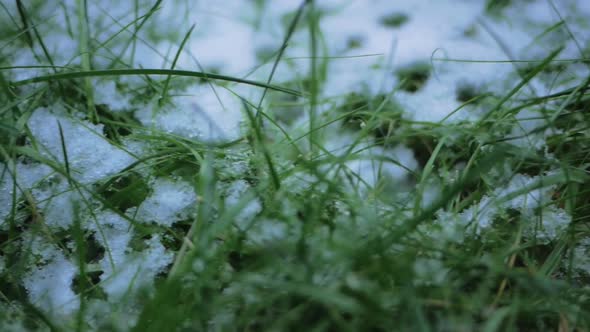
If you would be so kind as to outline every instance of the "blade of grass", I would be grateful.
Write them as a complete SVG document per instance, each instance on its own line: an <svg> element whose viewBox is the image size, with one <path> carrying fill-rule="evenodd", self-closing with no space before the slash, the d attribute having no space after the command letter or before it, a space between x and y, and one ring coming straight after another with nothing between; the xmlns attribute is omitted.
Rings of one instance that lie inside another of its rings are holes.
<svg viewBox="0 0 590 332"><path fill-rule="evenodd" d="M179 57L186 43L190 37L191 34L195 27L195 24L193 24L185 35L175 56L170 69L174 70L175 67ZM165 101L167 94L170 81L173 75L171 74L169 75L168 75L165 81L161 97L159 101L159 105L162 106Z"/></svg>
<svg viewBox="0 0 590 332"><path fill-rule="evenodd" d="M489 111L481 118L480 124L482 124L493 114L502 108L503 105L519 91L524 86L546 67L548 65L560 54L564 47L560 47L552 52L537 66L520 81L511 91L507 94Z"/></svg>
<svg viewBox="0 0 590 332"><path fill-rule="evenodd" d="M297 11L296 14L288 28L287 32L272 67L271 72L266 83L270 85L274 76L275 72L287 46L290 39L291 39L292 35L295 30L298 23L307 4L311 2L310 0L306 0L302 2ZM263 101L267 93L268 88L264 88L263 92L258 104L257 110L261 109ZM256 116L257 120L262 123L258 113L257 111Z"/></svg>
<svg viewBox="0 0 590 332"><path fill-rule="evenodd" d="M218 80L250 85L265 88L297 96L301 96L302 92L274 85L223 75L208 73L183 70L155 69L112 69L110 70L95 70L63 73L41 76L10 83L13 86L21 86L33 83L46 82L59 80L92 77L113 76L144 75L169 75Z"/></svg>
<svg viewBox="0 0 590 332"><path fill-rule="evenodd" d="M434 167L434 162L438 156L442 148L446 142L446 136L441 138L424 167L419 184L418 185L417 191L414 208L414 215L417 216L421 206L422 196L426 185L426 181L432 172Z"/></svg>
<svg viewBox="0 0 590 332"><path fill-rule="evenodd" d="M133 32L132 36L128 39L126 44L121 50L118 56L109 64L107 68L112 68L123 56L131 44L135 42L138 33L145 24L151 17L159 8L163 0L157 0L144 17L142 21L138 24ZM131 61L131 66L133 63Z"/></svg>
<svg viewBox="0 0 590 332"><path fill-rule="evenodd" d="M83 71L91 71L91 63L89 41L90 34L88 21L87 18L87 4L86 0L77 0L76 3L79 34L78 35L78 45L81 58L81 67ZM94 123L98 123L98 114L96 111L94 103L94 92L89 76L83 78L85 94L87 105L88 118Z"/></svg>
<svg viewBox="0 0 590 332"><path fill-rule="evenodd" d="M25 33L27 43L32 50L33 47L33 40L29 27L27 16L24 7L21 0L16 0L17 9L23 25L23 29L22 29Z"/></svg>
<svg viewBox="0 0 590 332"><path fill-rule="evenodd" d="M318 53L317 46L317 37L319 26L319 18L314 5L314 1L310 1L308 22L310 39L310 54L311 58L310 60L311 64L309 78L310 76L310 84L309 89L310 95L309 118L309 150L312 157L314 156L314 144L316 136L314 133L316 119L316 111L318 100L319 87L318 82L318 72L317 57Z"/></svg>
<svg viewBox="0 0 590 332"><path fill-rule="evenodd" d="M270 172L271 177L273 185L275 190L279 189L281 185L280 179L276 170L273 162L269 152L266 146L263 141L264 137L254 115L247 102L242 98L241 100L250 121L253 131L254 129L255 141L256 143L261 149Z"/></svg>

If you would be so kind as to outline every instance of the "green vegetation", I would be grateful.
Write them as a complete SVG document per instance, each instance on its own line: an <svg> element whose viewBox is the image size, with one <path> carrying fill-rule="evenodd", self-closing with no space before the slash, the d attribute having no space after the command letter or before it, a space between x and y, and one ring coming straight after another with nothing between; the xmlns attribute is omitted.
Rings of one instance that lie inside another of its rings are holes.
<svg viewBox="0 0 590 332"><path fill-rule="evenodd" d="M546 95L528 94L529 84L541 75L559 75L572 66L585 65L582 59L559 62L560 48L518 70L516 82L500 93L473 82L459 86L454 97L462 105L452 113L469 110L476 120L417 122L404 107L399 94L415 95L434 76L432 63L420 62L393 71L398 83L383 94L362 90L335 97L322 95L332 61L352 61L322 57L326 41L318 24L324 15L313 1L305 1L281 20L285 37L276 46L286 50L293 31L307 31L309 38L308 73L288 80L273 78L278 62L289 61L282 51L261 49L257 59L275 66L263 80L204 71L174 68L191 34L153 30L162 1L144 7L136 1L131 13L95 23L81 0L73 11L63 3L65 28L45 27L50 5L17 1L19 11L0 5L0 218L0 295L0 330L103 331L291 331L387 331L391 330L450 331L584 331L590 329L590 219L590 177L588 173L590 149L590 78L580 77ZM220 100L241 110L241 136L225 140L207 140L155 125L160 116L182 111L184 97L197 89L214 87L239 101ZM134 66L135 47L166 38L175 41L161 69ZM84 57L64 60L44 47L52 29L72 40ZM34 299L36 287L61 290L75 300L48 310L54 302ZM382 23L396 28L408 21L408 15L397 14L383 18ZM251 100L242 95L244 86L265 92ZM32 55L24 72L14 55ZM113 88L105 100L99 94L106 85ZM120 30L114 34L106 26L116 23ZM256 0L256 9L263 10L267 2ZM38 271L46 271L48 280L39 277ZM139 39L145 25L147 40ZM360 48L360 40L348 46ZM122 278L112 271L119 267Z"/></svg>
<svg viewBox="0 0 590 332"><path fill-rule="evenodd" d="M398 28L404 25L409 19L408 15L407 15L403 13L392 13L390 14L382 17L380 23L384 26L391 28Z"/></svg>

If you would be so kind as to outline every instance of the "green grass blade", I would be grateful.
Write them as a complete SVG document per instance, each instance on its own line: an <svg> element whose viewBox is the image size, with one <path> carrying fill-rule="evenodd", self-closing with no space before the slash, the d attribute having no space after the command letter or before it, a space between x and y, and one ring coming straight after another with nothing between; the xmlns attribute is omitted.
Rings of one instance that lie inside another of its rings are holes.
<svg viewBox="0 0 590 332"><path fill-rule="evenodd" d="M291 89L250 80L243 79L229 76L210 73L199 72L183 70L155 69L113 69L109 70L96 70L72 72L60 73L48 75L40 76L11 83L12 86L21 86L33 83L47 82L57 80L61 80L81 78L94 77L117 76L142 75L168 75L190 77L202 79L212 79L250 85L269 89L297 96L302 96L301 92Z"/></svg>
<svg viewBox="0 0 590 332"><path fill-rule="evenodd" d="M191 34L195 27L195 24L193 24L183 39L175 56L170 69L174 70L179 57L186 43L190 37ZM171 74L169 75L168 75L164 84L164 85L161 97L159 101L160 106L163 104L166 98L170 81L173 75Z"/></svg>
<svg viewBox="0 0 590 332"><path fill-rule="evenodd" d="M549 54L544 60L522 79L516 87L515 87L507 94L489 111L482 117L480 124L482 124L493 114L500 110L504 104L514 96L523 87L538 74L558 56L564 48L559 48Z"/></svg>
<svg viewBox="0 0 590 332"><path fill-rule="evenodd" d="M243 99L241 99L246 112L251 123L252 128L254 132L257 145L261 148L270 173L273 185L276 190L280 189L281 184L280 179L276 170L273 162L269 152L266 146L263 141L263 135L254 115L247 102Z"/></svg>
<svg viewBox="0 0 590 332"><path fill-rule="evenodd" d="M282 57L288 45L289 40L291 39L292 35L295 30L305 8L309 1L305 0L300 6L297 11L295 16L292 21L288 29L285 37L274 62L268 79L266 83L270 85L274 76L275 72ZM263 101L269 88L265 88L260 99L257 109L261 109ZM259 118L258 112L256 117Z"/></svg>

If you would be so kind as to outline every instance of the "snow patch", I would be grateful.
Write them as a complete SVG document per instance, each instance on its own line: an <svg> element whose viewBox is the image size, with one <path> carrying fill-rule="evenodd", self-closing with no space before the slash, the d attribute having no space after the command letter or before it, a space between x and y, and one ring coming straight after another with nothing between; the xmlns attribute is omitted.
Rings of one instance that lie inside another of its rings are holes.
<svg viewBox="0 0 590 332"><path fill-rule="evenodd" d="M33 135L42 146L41 153L45 156L58 161L63 165L64 160L58 122L62 127L66 149L72 177L83 183L91 183L118 172L132 163L134 159L131 155L109 143L102 133L103 125L95 125L83 120L76 121L63 114L54 114L47 108L36 109L27 123Z"/></svg>
<svg viewBox="0 0 590 332"><path fill-rule="evenodd" d="M164 226L169 226L178 221L188 218L191 214L196 203L197 196L192 186L186 182L180 181L174 181L167 179L158 179L153 182L152 188L154 192L139 206L136 216L137 220L143 222L152 222Z"/></svg>
<svg viewBox="0 0 590 332"><path fill-rule="evenodd" d="M78 296L72 291L72 282L78 271L77 266L71 262L62 254L58 250L54 251L50 262L43 266L35 268L23 278L23 282L28 293L32 303L47 311L51 311L57 314L67 315L72 313L78 309L79 305L79 301Z"/></svg>

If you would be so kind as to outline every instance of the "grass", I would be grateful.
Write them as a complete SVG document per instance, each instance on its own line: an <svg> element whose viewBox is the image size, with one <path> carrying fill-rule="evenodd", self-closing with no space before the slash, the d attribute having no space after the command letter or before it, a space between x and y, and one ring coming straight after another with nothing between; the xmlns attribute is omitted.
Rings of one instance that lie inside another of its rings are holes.
<svg viewBox="0 0 590 332"><path fill-rule="evenodd" d="M68 29L56 27L42 2L29 4L16 0L16 8L1 6L0 27L0 203L0 287L0 329L65 331L258 330L410 330L493 331L518 330L587 331L590 327L588 250L590 201L588 166L589 147L589 79L578 76L544 95L532 95L529 88L541 75L556 79L572 65L587 65L583 59L558 60L562 48L555 48L539 61L514 60L516 82L500 93L476 84L459 85L456 97L461 106L452 113L473 112L478 120L425 122L413 120L404 107L399 93L416 94L435 76L428 61L391 72L399 85L379 95L362 90L331 98L320 93L328 81L330 57L325 57L326 39L319 24L327 13L310 0L282 18L283 38L267 64L271 74L262 80L215 73L176 69L196 26L178 33L161 69L134 66L140 45L159 42L148 36L175 35L156 30L163 1L148 6L135 2L130 12L96 21L85 1L63 8ZM220 143L190 138L144 123L134 116L143 109L151 110L151 120L186 105L178 100L198 84L237 95L243 116L242 135ZM278 77L278 64L286 59L292 36L303 31L308 37L309 65L306 73L287 82ZM80 173L106 166L82 164L75 156L101 154L107 160L123 150L131 161L88 182ZM31 277L41 270L71 299L55 307L31 290L43 287L43 280ZM74 59L46 48L52 33L68 34L78 47ZM382 23L395 28L412 21L409 12L384 17ZM99 99L100 84L114 84L114 94L107 104ZM180 207L164 221L144 220L164 211L166 204ZM260 98L248 99L240 89L247 87L263 91ZM32 62L22 67L12 54L30 54ZM498 7L487 5L497 16L511 6L506 0ZM113 110L116 98L130 100L123 111ZM162 207L147 211L151 197L160 197ZM52 120L35 125L40 114L54 114ZM542 137L541 148L531 148L530 143ZM263 11L268 2L256 1L256 9ZM114 286L124 275L122 292ZM46 128L55 128L55 133L38 134ZM415 166L403 155L414 155ZM60 276L71 274L75 277L64 281ZM24 68L34 76L22 77ZM343 137L337 148L334 137ZM43 137L58 137L54 143ZM145 263L144 270L132 270Z"/></svg>

